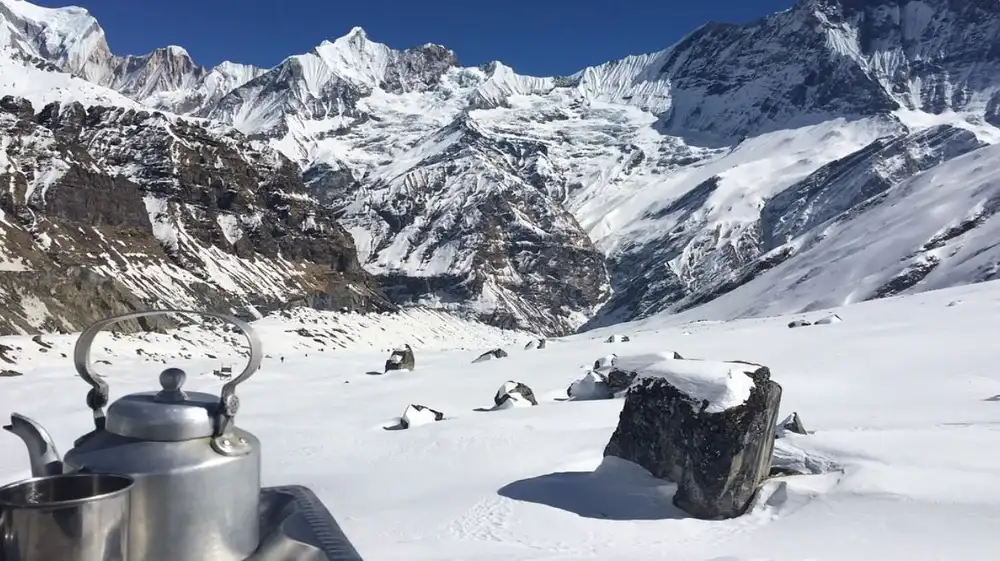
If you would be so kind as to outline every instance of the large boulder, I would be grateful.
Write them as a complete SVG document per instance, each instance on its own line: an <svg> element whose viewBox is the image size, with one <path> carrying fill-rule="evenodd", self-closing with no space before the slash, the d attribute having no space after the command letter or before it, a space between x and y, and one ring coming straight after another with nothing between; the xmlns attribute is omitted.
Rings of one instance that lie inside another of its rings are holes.
<svg viewBox="0 0 1000 561"><path fill-rule="evenodd" d="M413 351L408 343L402 348L394 349L385 364L384 371L387 372L394 370L414 370L415 366L415 359Z"/></svg>
<svg viewBox="0 0 1000 561"><path fill-rule="evenodd" d="M618 425L604 452L604 456L615 456L638 464L655 476L678 483L674 504L698 519L725 519L741 515L749 505L757 488L769 473L774 445L776 418L780 403L781 387L771 380L768 368L753 363L674 359L672 353L646 356L646 365L636 368L637 376L627 395Z"/></svg>

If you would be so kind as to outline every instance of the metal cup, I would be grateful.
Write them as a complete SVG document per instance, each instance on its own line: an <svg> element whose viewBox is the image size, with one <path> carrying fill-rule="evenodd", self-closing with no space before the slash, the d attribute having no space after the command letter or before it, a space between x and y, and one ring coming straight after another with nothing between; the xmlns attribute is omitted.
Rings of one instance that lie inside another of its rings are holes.
<svg viewBox="0 0 1000 561"><path fill-rule="evenodd" d="M73 473L27 479L0 488L0 561L127 561L131 492L134 482L132 478L124 475L91 473Z"/></svg>

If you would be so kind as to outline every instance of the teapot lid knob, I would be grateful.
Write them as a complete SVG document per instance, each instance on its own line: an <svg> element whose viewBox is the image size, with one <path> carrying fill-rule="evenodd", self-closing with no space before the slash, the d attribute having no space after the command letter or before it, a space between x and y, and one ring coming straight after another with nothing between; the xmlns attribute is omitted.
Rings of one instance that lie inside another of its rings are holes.
<svg viewBox="0 0 1000 561"><path fill-rule="evenodd" d="M162 389L156 396L156 401L182 401L186 398L185 394L181 389L186 379L186 374L181 368L171 367L162 371L159 377L159 381Z"/></svg>

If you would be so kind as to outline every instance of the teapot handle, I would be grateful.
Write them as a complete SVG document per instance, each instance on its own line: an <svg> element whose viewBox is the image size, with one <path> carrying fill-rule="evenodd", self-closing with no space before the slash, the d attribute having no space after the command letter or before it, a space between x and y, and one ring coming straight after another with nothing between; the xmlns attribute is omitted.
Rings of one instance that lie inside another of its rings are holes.
<svg viewBox="0 0 1000 561"><path fill-rule="evenodd" d="M93 410L96 429L103 429L105 424L105 415L103 409L109 401L109 387L102 377L93 372L90 362L90 354L91 346L97 334L106 327L117 322L144 317L175 314L190 314L216 318L238 327L247 339L250 350L248 364L239 375L226 383L221 390L214 437L218 439L231 428L233 419L239 407L239 400L235 393L236 386L250 378L259 368L263 358L263 353L260 338L248 323L226 314L212 312L176 309L161 309L127 313L106 318L95 323L82 332L76 343L73 356L76 369L79 374L92 388L87 395L87 405Z"/></svg>

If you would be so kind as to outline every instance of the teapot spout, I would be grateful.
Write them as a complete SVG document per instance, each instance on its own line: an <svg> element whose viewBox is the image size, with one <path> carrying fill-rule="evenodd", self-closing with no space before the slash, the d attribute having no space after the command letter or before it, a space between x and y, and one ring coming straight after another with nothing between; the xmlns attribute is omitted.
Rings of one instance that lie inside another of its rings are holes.
<svg viewBox="0 0 1000 561"><path fill-rule="evenodd" d="M32 419L17 413L11 413L11 424L1 427L23 440L28 450L32 476L37 477L60 474L63 472L63 464L55 447L52 437L42 426Z"/></svg>

